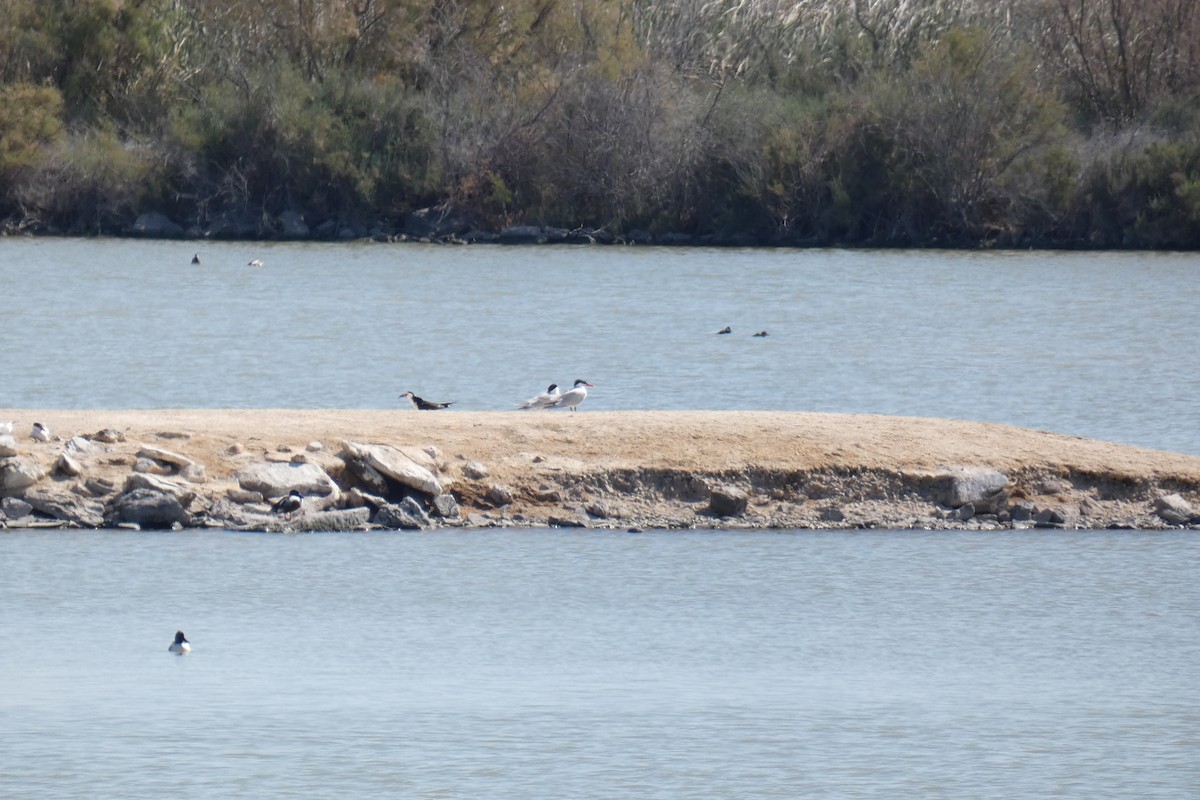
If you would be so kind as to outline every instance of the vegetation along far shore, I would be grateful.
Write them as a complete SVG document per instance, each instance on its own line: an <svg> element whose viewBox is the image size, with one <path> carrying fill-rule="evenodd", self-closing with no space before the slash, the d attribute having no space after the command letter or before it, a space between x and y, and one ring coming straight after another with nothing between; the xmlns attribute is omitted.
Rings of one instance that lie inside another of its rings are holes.
<svg viewBox="0 0 1200 800"><path fill-rule="evenodd" d="M979 247L1196 248L1200 243L1200 6L1192 0L677 0L515 0L511 2L390 0L4 0L0 24L0 224L6 233L244 238L420 238L451 241L542 240L680 243Z"/></svg>

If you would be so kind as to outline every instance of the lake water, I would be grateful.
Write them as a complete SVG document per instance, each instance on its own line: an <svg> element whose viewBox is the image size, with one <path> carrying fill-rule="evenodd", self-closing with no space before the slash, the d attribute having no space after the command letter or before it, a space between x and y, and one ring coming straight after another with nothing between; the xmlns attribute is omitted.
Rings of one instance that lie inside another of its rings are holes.
<svg viewBox="0 0 1200 800"><path fill-rule="evenodd" d="M582 377L596 384L585 409L753 409L876 413L984 420L1200 454L1200 258L1194 254L696 249L148 242L123 240L0 239L0 283L4 288L4 324L0 326L0 407L311 407L398 408L405 389L467 409L507 409L547 387ZM266 267L244 266L257 256Z"/></svg>
<svg viewBox="0 0 1200 800"><path fill-rule="evenodd" d="M1184 798L1200 789L1200 582L1200 538L1186 533L1051 532L975 533L856 532L628 534L508 530L471 533L289 535L228 533L30 532L0 534L0 796L7 798L178 797L649 798ZM176 627L185 629L196 650L184 658L166 652Z"/></svg>

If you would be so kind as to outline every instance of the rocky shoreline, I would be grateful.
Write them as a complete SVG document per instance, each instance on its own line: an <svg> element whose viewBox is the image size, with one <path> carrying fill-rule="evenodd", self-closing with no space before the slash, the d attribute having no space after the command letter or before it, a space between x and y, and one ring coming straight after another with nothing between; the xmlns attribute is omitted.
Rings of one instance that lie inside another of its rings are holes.
<svg viewBox="0 0 1200 800"><path fill-rule="evenodd" d="M619 412L589 413L314 411L90 411L0 410L0 421L17 418L13 434L0 435L0 528L215 528L246 531L342 531L549 526L630 531L692 529L907 529L1006 530L1028 528L1131 529L1200 528L1200 458L983 423L886 417L746 412ZM52 433L46 442L28 436L30 420L46 421Z"/></svg>

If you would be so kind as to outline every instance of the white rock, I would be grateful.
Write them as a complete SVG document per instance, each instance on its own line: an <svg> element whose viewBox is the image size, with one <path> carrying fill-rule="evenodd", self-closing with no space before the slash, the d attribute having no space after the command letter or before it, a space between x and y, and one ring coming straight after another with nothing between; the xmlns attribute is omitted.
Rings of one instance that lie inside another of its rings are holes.
<svg viewBox="0 0 1200 800"><path fill-rule="evenodd" d="M92 445L90 440L81 436L73 436L64 444L64 450L70 453L83 453L89 451Z"/></svg>
<svg viewBox="0 0 1200 800"><path fill-rule="evenodd" d="M403 485L415 489L431 496L441 494L443 490L443 484L434 473L436 465L428 454L416 448L399 448L388 445L366 444L343 441L343 454L362 460L382 474Z"/></svg>
<svg viewBox="0 0 1200 800"><path fill-rule="evenodd" d="M18 492L35 484L44 476L45 472L38 460L28 456L17 456L0 460L0 491L13 493Z"/></svg>
<svg viewBox="0 0 1200 800"><path fill-rule="evenodd" d="M180 454L163 449L148 445L143 444L139 446L137 456L144 458L148 458L180 468L184 468L193 464L192 460Z"/></svg>
<svg viewBox="0 0 1200 800"><path fill-rule="evenodd" d="M316 463L297 464L274 462L258 462L247 466L237 473L237 479L241 488L251 491L258 491L266 497L278 497L287 495L294 490L306 495L329 495L337 489L336 485L327 473Z"/></svg>
<svg viewBox="0 0 1200 800"><path fill-rule="evenodd" d="M310 441L306 447L306 450L313 453L322 451L325 448L322 442L315 440L314 441Z"/></svg>
<svg viewBox="0 0 1200 800"><path fill-rule="evenodd" d="M0 458L14 456L18 454L15 440L13 436L9 435L0 435Z"/></svg>

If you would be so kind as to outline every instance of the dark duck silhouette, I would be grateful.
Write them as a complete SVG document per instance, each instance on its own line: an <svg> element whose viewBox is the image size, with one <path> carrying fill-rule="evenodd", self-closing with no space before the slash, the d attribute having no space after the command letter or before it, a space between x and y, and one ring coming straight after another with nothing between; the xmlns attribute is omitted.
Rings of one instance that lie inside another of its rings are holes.
<svg viewBox="0 0 1200 800"><path fill-rule="evenodd" d="M409 391L399 396L409 398L414 406L419 410L441 410L453 405L453 401L447 402L435 402L426 400Z"/></svg>
<svg viewBox="0 0 1200 800"><path fill-rule="evenodd" d="M732 332L731 327L727 326L721 330L717 332L719 336L720 335L731 334Z"/></svg>

